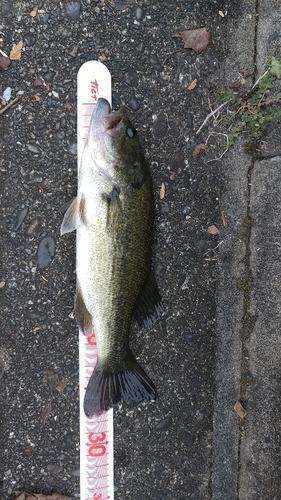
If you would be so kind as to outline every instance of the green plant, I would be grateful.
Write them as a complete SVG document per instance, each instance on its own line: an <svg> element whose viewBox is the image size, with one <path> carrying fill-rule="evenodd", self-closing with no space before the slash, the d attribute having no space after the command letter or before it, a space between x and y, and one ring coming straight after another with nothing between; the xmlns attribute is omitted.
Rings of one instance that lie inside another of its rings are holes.
<svg viewBox="0 0 281 500"><path fill-rule="evenodd" d="M267 64L265 73L262 76L253 86L250 90L245 93L234 96L229 92L224 92L221 97L224 102L228 102L227 116L224 120L225 125L228 126L227 137L228 135L228 142L226 146L232 146L239 134L244 131L248 131L253 139L259 139L262 135L269 124L274 123L281 119L281 109L273 112L272 104L280 102L281 98L281 92L274 96L269 94L273 86L274 81L281 78L281 62L274 57L272 57Z"/></svg>

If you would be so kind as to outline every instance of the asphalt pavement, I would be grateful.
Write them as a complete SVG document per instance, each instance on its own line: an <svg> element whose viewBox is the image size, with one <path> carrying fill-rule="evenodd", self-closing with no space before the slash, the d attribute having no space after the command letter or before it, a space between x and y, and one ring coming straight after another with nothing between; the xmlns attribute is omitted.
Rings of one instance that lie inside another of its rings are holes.
<svg viewBox="0 0 281 500"><path fill-rule="evenodd" d="M157 215L155 232L154 267L164 304L163 316L152 327L141 329L132 324L132 347L158 388L159 402L152 404L119 403L114 412L114 438L115 498L120 500L149 498L157 500L278 500L281 495L280 421L281 343L280 265L281 257L280 208L280 124L271 125L259 142L249 144L249 134L243 132L224 156L223 135L226 131L222 112L211 117L200 132L196 133L208 114L222 103L220 94L240 84L249 89L263 73L267 61L273 56L280 58L281 49L280 22L281 8L277 0L171 2L153 1L40 1L31 3L7 0L0 5L0 50L8 55L19 42L24 42L18 58L12 61L7 69L0 68L1 95L10 86L12 101L20 91L21 98L0 115L0 253L0 308L1 312L0 389L0 499L14 500L16 490L52 495L53 491L79 500L79 465L78 336L73 311L75 284L75 240L72 233L60 239L61 206L75 196L77 185L76 144L76 78L79 67L87 60L100 60L111 70L114 110L124 103L138 132L153 175ZM183 47L183 40L172 36L178 32L205 27L211 29L211 41L201 53ZM208 148L192 155L197 145L208 142ZM270 92L273 97L281 90L278 81Z"/></svg>

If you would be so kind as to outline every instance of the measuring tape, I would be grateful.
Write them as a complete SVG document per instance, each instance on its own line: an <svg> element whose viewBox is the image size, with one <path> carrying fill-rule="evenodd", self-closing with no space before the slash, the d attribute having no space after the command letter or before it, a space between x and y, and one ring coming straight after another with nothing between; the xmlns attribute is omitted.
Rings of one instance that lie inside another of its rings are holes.
<svg viewBox="0 0 281 500"><path fill-rule="evenodd" d="M84 413L83 404L85 391L97 360L97 347L95 333L86 338L80 330L79 335L79 372L80 394L80 500L102 500L114 498L113 477L113 408L97 417L87 418ZM78 173L84 147L88 136L90 120L98 98L106 98L111 105L111 76L109 70L99 61L89 61L81 66L77 78L77 141Z"/></svg>

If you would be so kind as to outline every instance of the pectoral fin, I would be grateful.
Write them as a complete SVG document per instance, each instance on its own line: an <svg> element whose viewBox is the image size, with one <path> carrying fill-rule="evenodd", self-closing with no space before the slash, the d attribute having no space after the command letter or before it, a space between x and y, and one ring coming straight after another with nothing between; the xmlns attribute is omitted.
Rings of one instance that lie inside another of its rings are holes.
<svg viewBox="0 0 281 500"><path fill-rule="evenodd" d="M158 317L159 317L163 310L163 306L158 288L154 274L152 270L151 270L144 285L138 298L134 310L134 316L139 325L147 324L150 325L155 322Z"/></svg>
<svg viewBox="0 0 281 500"><path fill-rule="evenodd" d="M86 213L86 200L85 195L82 195L79 206L79 215L82 222L86 227L88 225Z"/></svg>
<svg viewBox="0 0 281 500"><path fill-rule="evenodd" d="M119 195L120 195L120 190L118 186L114 186L111 193L109 194L105 194L105 192L102 196L104 200L107 204L107 227L112 227L110 228L118 229L120 223L122 219L122 207Z"/></svg>
<svg viewBox="0 0 281 500"><path fill-rule="evenodd" d="M65 214L64 217L61 227L61 235L74 231L76 228L77 221L78 207L77 197L76 197L71 204Z"/></svg>
<svg viewBox="0 0 281 500"><path fill-rule="evenodd" d="M93 331L92 318L91 314L90 314L85 305L83 298L82 293L78 285L77 285L75 301L76 320L79 328L86 336L91 335Z"/></svg>

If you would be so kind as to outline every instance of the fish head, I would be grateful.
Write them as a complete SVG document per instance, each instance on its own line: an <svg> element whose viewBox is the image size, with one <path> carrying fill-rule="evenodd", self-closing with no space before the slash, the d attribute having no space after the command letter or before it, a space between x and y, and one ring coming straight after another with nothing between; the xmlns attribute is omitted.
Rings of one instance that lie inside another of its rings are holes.
<svg viewBox="0 0 281 500"><path fill-rule="evenodd" d="M123 106L116 112L111 112L111 107L106 99L100 98L97 102L97 104L92 116L90 128L89 142L94 145L93 156L98 157L99 161L98 167L101 172L112 179L118 184L128 183L134 187L139 187L142 183L148 171L148 169L136 130L130 121Z"/></svg>

